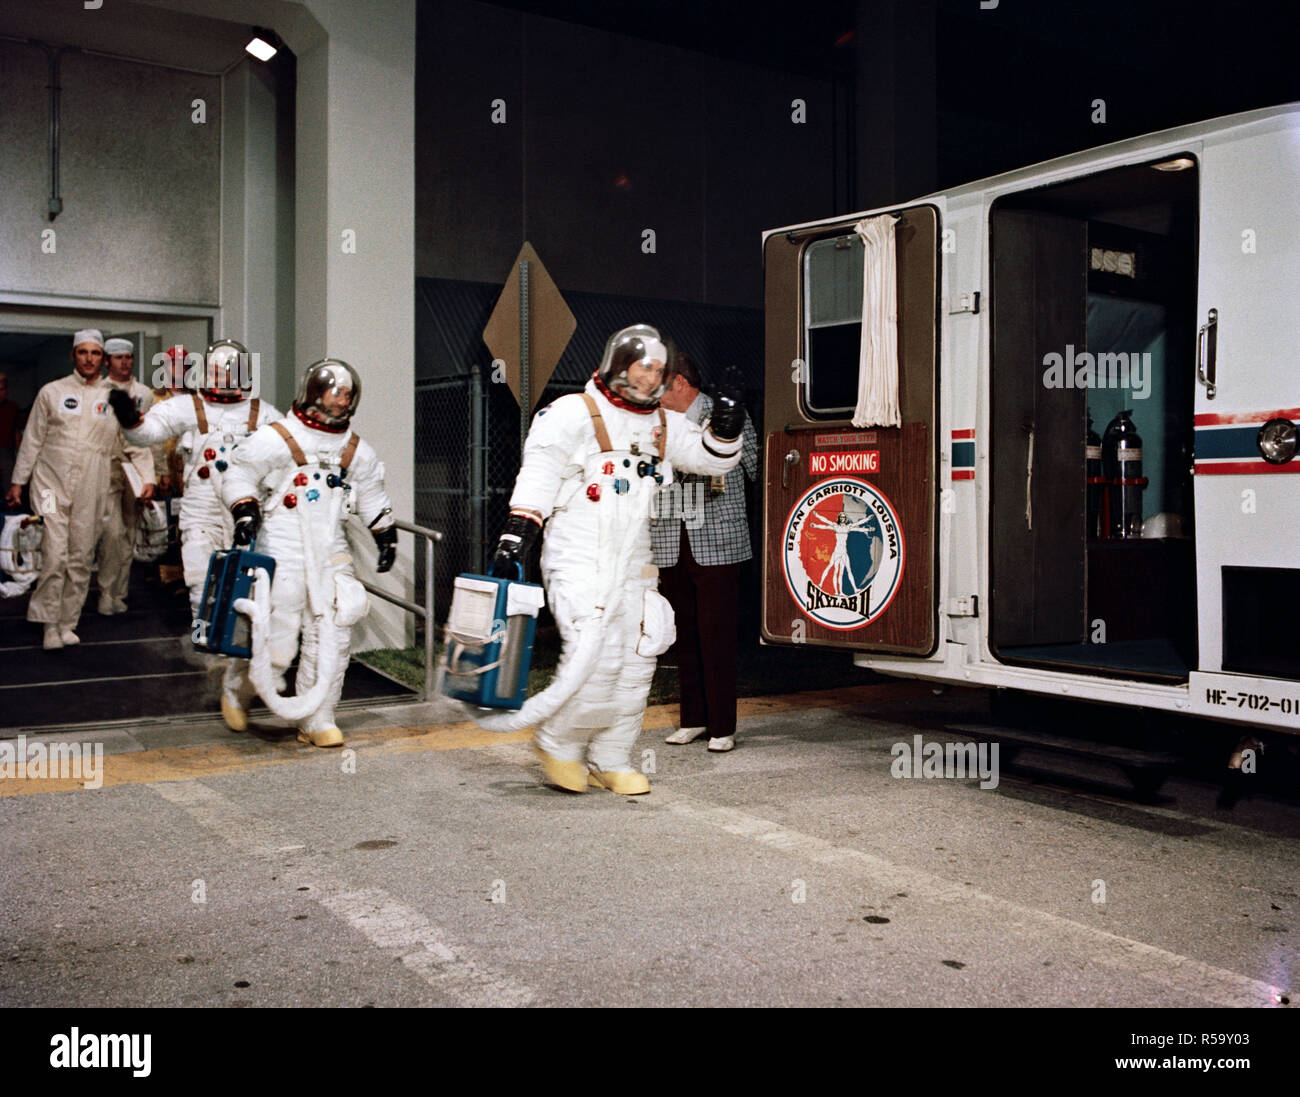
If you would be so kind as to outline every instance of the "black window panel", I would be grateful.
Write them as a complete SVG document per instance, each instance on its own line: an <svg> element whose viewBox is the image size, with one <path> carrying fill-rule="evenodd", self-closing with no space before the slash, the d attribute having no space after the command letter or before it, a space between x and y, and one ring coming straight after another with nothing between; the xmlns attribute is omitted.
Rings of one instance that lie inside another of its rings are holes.
<svg viewBox="0 0 1300 1097"><path fill-rule="evenodd" d="M1297 622L1295 606L1300 605L1300 569L1224 567L1222 571L1223 622L1223 670L1300 680L1300 626Z"/></svg>
<svg viewBox="0 0 1300 1097"><path fill-rule="evenodd" d="M814 328L808 332L809 348L809 380L807 401L811 412L816 416L841 418L855 409L857 400L861 327L859 323Z"/></svg>

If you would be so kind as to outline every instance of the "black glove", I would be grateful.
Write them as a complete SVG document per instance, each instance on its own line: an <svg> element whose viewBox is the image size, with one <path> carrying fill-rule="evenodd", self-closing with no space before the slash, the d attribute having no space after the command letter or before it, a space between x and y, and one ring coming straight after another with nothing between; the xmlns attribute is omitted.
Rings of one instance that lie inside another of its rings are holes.
<svg viewBox="0 0 1300 1097"><path fill-rule="evenodd" d="M733 441L740 437L743 430L746 413L738 392L727 390L717 392L714 398L709 427L715 438L721 441Z"/></svg>
<svg viewBox="0 0 1300 1097"><path fill-rule="evenodd" d="M231 509L235 524L232 548L243 548L251 545L260 527L261 519L260 508L256 500L248 499L236 503Z"/></svg>
<svg viewBox="0 0 1300 1097"><path fill-rule="evenodd" d="M378 549L378 559L375 571L381 573L387 572L392 568L395 561L397 541L397 526L390 526L383 529L371 531Z"/></svg>
<svg viewBox="0 0 1300 1097"><path fill-rule="evenodd" d="M133 399L124 391L113 387L108 395L108 401L115 415L122 427L130 429L138 425L141 419Z"/></svg>
<svg viewBox="0 0 1300 1097"><path fill-rule="evenodd" d="M524 564L542 529L537 522L523 515L512 513L507 519L500 535L493 560L489 569L489 576L510 579L522 579L525 573Z"/></svg>

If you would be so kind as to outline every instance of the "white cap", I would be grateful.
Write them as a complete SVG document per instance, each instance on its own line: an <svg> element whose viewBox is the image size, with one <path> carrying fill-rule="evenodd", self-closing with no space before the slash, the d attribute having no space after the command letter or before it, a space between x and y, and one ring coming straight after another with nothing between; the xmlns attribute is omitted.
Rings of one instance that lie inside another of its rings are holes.
<svg viewBox="0 0 1300 1097"><path fill-rule="evenodd" d="M133 354L134 350L132 342L128 340L120 338L110 338L104 344L104 352L109 355L126 354Z"/></svg>
<svg viewBox="0 0 1300 1097"><path fill-rule="evenodd" d="M104 343L102 333L96 329L84 329L75 333L73 337L73 344L74 348L85 343L92 343L98 345L102 350Z"/></svg>

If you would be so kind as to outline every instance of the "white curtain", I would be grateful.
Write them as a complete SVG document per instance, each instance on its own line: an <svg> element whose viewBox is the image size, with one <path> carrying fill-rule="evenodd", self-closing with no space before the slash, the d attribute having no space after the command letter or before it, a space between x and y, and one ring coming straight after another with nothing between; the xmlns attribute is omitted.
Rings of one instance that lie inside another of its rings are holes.
<svg viewBox="0 0 1300 1097"><path fill-rule="evenodd" d="M901 426L898 392L897 313L895 226L897 217L887 214L858 222L854 228L864 244L863 294L857 405L852 422L855 427Z"/></svg>

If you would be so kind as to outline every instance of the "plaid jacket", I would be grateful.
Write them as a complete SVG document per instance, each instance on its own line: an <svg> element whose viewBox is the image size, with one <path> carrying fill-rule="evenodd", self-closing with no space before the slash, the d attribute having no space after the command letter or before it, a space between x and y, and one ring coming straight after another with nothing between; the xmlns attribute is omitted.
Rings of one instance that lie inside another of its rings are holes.
<svg viewBox="0 0 1300 1097"><path fill-rule="evenodd" d="M743 562L752 556L747 518L744 475L756 480L758 468L758 449L756 433L747 415L743 430L742 456L739 466L725 476L725 493L713 495L710 476L674 472L674 483L660 490L651 524L652 542L655 564L662 568L678 563L680 534L684 522L692 556L701 565L719 565ZM713 402L710 396L700 392L685 414L695 423L703 423L711 411Z"/></svg>

